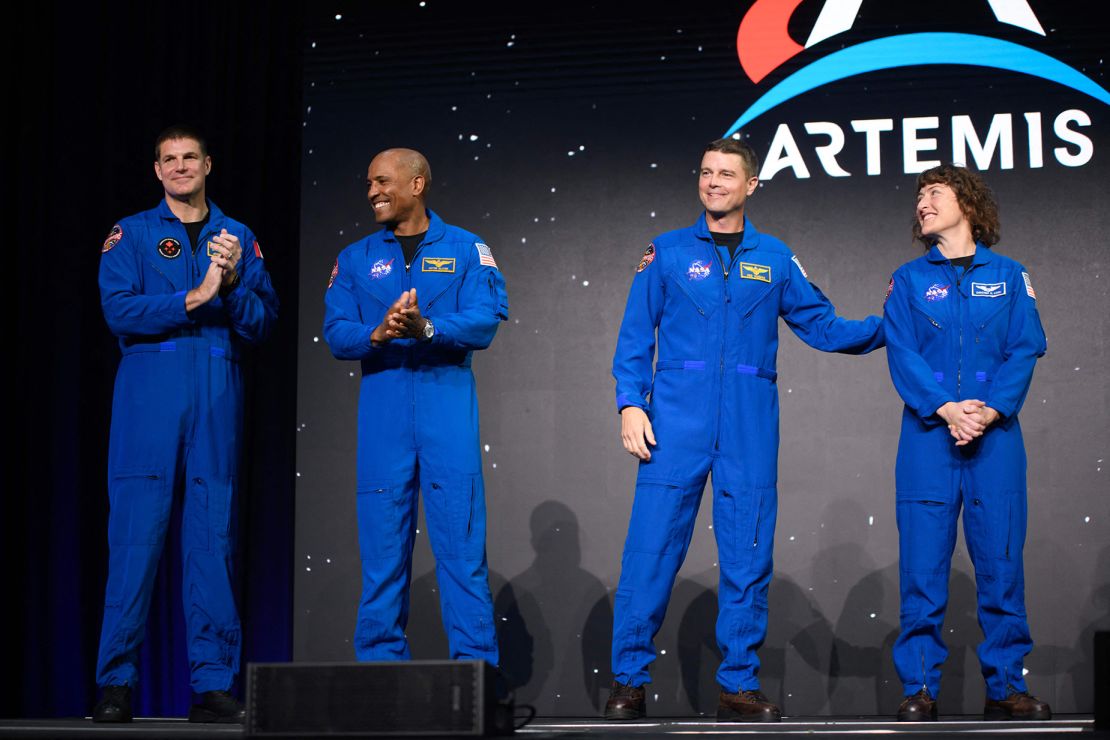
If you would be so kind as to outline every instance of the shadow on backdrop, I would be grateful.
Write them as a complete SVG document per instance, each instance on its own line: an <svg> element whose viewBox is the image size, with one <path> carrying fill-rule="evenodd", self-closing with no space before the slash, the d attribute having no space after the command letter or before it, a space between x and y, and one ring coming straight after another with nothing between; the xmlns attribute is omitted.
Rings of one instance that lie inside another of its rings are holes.
<svg viewBox="0 0 1110 740"><path fill-rule="evenodd" d="M608 687L612 613L608 591L598 578L581 567L580 531L577 516L563 503L549 500L535 507L530 518L531 542L536 557L528 568L497 589L495 602L503 669L511 685L515 686L517 702L534 705L540 715L590 715L599 710L599 694ZM556 655L558 646L581 646Z"/></svg>

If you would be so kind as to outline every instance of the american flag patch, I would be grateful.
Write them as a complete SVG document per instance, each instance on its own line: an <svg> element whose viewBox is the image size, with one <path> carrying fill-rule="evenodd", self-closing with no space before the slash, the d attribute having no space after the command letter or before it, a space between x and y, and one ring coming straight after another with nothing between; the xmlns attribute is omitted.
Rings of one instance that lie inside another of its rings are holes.
<svg viewBox="0 0 1110 740"><path fill-rule="evenodd" d="M805 279L806 278L808 281L808 275L797 256L792 256L791 258L798 268Z"/></svg>
<svg viewBox="0 0 1110 740"><path fill-rule="evenodd" d="M497 268L497 264L490 249L485 243L477 242L475 246L479 254L479 258L480 264L491 267Z"/></svg>
<svg viewBox="0 0 1110 740"><path fill-rule="evenodd" d="M1031 279L1028 273L1023 271L1022 274L1025 285L1026 291L1029 296L1035 300L1036 298L1035 292L1033 288L1031 283Z"/></svg>

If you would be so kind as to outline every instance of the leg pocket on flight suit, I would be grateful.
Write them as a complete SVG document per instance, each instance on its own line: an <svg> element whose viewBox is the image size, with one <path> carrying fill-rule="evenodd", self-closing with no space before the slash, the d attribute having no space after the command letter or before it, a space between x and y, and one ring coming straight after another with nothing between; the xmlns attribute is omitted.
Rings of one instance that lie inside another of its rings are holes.
<svg viewBox="0 0 1110 740"><path fill-rule="evenodd" d="M750 565L760 544L760 518L762 510L763 491L757 489L738 493L722 490L714 502L713 517L720 562L743 567Z"/></svg>
<svg viewBox="0 0 1110 740"><path fill-rule="evenodd" d="M1022 492L1008 491L989 496L973 498L968 504L965 514L965 537L977 574L1003 578L1013 576L1015 569L1021 567L1026 525L1026 514Z"/></svg>
<svg viewBox="0 0 1110 740"><path fill-rule="evenodd" d="M357 511L360 552L363 559L382 559L397 555L405 538L400 529L401 522L403 518L401 508L404 502L406 488L402 486L382 485L370 485L357 491Z"/></svg>
<svg viewBox="0 0 1110 740"><path fill-rule="evenodd" d="M195 541L193 545L210 552L226 552L230 550L230 540L235 481L232 477L219 482L199 477L193 477L189 482L189 495L194 497L192 530Z"/></svg>
<svg viewBox="0 0 1110 740"><path fill-rule="evenodd" d="M625 551L652 554L672 554L681 551L684 543L679 539L680 509L683 499L683 490L680 486L658 483L640 483L636 488Z"/></svg>
<svg viewBox="0 0 1110 740"><path fill-rule="evenodd" d="M170 516L172 505L172 497L164 471L153 469L128 469L116 472L112 480L110 495L110 510L108 534L110 545L157 545L162 541Z"/></svg>
<svg viewBox="0 0 1110 740"><path fill-rule="evenodd" d="M456 478L431 480L424 491L426 516L433 552L437 558L480 558L484 552L485 536L485 509L483 488L473 475Z"/></svg>
<svg viewBox="0 0 1110 740"><path fill-rule="evenodd" d="M896 502L896 516L899 538L900 567L903 571L922 574L946 573L947 558L950 554L949 543L953 542L956 518L953 514L954 504L924 497L899 497Z"/></svg>

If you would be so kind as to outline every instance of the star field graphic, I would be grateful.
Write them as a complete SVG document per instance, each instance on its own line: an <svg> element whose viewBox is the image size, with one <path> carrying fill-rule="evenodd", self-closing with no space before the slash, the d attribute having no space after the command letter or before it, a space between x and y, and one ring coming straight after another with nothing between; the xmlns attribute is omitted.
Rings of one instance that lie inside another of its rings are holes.
<svg viewBox="0 0 1110 740"><path fill-rule="evenodd" d="M643 5L569 3L549 7L409 0L392 4L340 3L316 6L306 22L297 478L296 660L349 660L360 582L355 510L356 409L360 367L333 359L321 335L323 298L337 253L376 228L366 200L366 168L374 153L392 146L414 147L427 155L434 175L428 204L448 222L477 233L488 244L508 283L510 313L489 350L474 353L488 513L488 553L504 669L522 701L551 716L593 715L608 693L611 606L632 499L636 464L621 448L610 366L628 287L651 239L697 219L696 172L704 143L723 135L746 109L773 86L838 49L905 33L981 34L1050 55L1105 87L1103 57L1110 31L1085 21L1081 3L1029 3L1045 35L997 19L990 3L939 2L923 10L863 0L850 27L802 50L752 82L737 57L737 32L752 2ZM915 162L950 161L960 148L994 188L1002 205L1002 251L1030 270L1049 343L1021 417L1029 460L1029 526L1026 553L1027 606L1036 647L1025 663L1032 689L1060 712L1092 711L1088 640L1110 611L1110 507L1105 460L1110 452L1110 302L1106 247L1110 108L1092 97L1046 80L982 66L949 64L874 71L817 87L761 114L738 132L763 158L765 173L747 211L757 228L783 239L844 317L880 313L892 271L921 252L910 241ZM778 518L768 640L761 653L763 691L790 714L890 714L902 694L889 654L898 626L898 537L894 520L893 470L901 408L881 351L859 358L817 353L781 325L779 357L781 420ZM705 715L715 708L717 556L707 499L661 631L648 696L653 715ZM976 712L984 699L977 663L974 574L961 538L954 559L946 634L951 652L944 674L945 712ZM409 640L415 658L447 657L432 558L421 518L414 558ZM798 47L812 34L825 2L801 0L785 28Z"/></svg>

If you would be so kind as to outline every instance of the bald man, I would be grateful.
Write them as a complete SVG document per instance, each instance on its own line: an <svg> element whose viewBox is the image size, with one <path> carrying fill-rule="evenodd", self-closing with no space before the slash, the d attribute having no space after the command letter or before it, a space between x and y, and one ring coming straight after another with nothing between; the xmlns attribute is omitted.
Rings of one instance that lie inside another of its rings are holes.
<svg viewBox="0 0 1110 740"><path fill-rule="evenodd" d="M452 659L480 659L499 665L485 548L485 501L479 448L477 400L470 353L488 347L508 311L505 283L488 246L476 235L445 223L424 204L432 177L427 160L413 149L389 149L378 154L370 163L367 177L368 199L376 221L385 228L344 248L333 268L325 297L324 336L336 359L361 361L357 489L357 506L363 585L353 646L358 660L406 660L411 657L406 635L418 490L422 491L430 540L436 560L442 613Z"/></svg>

